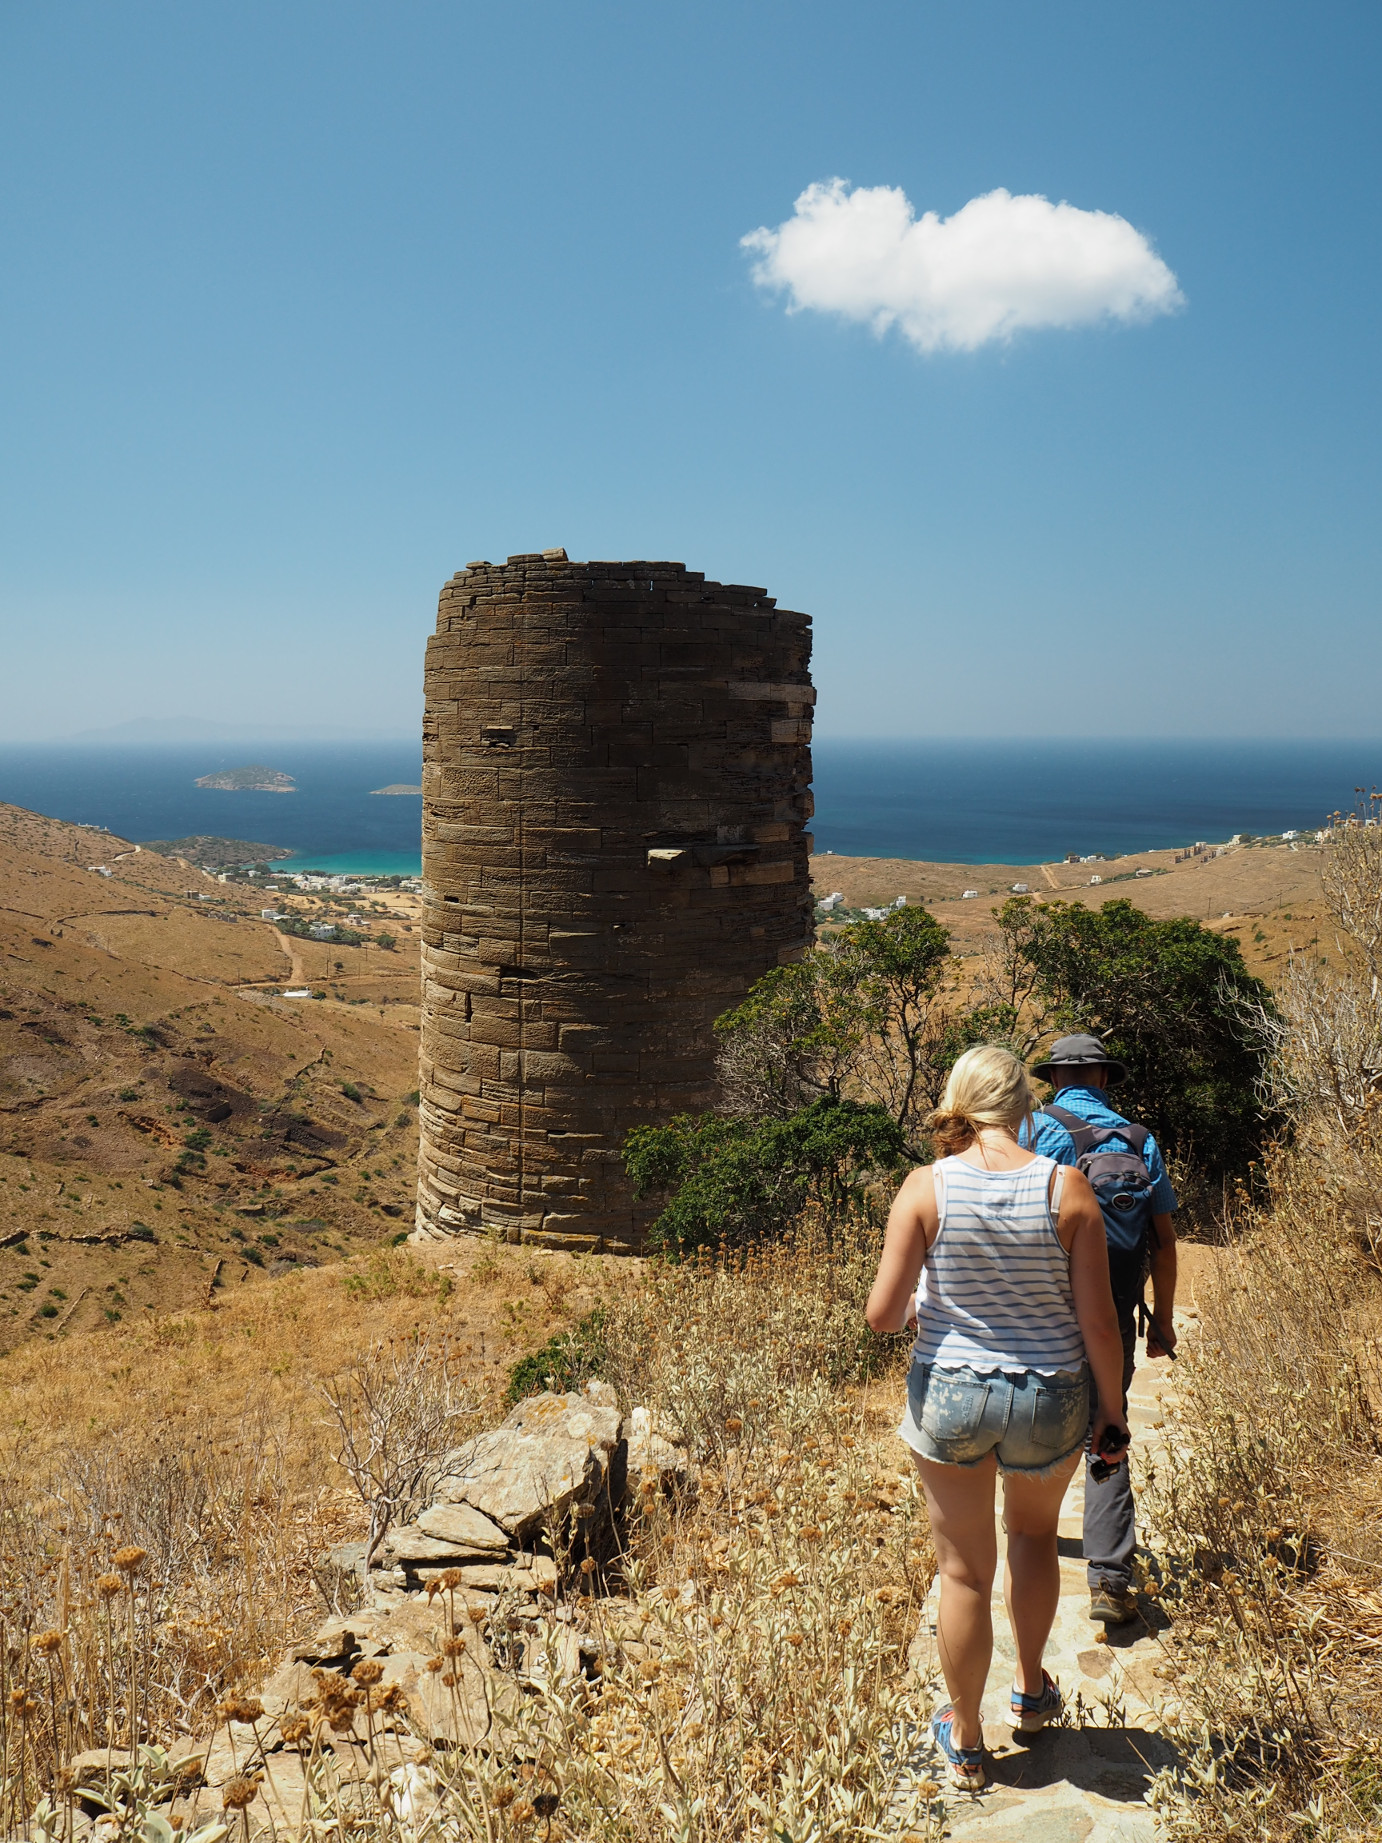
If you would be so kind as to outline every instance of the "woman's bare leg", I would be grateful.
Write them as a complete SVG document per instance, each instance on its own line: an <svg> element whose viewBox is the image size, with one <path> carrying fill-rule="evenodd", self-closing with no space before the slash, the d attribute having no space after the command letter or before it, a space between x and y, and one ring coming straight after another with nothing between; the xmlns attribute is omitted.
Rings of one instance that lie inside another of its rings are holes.
<svg viewBox="0 0 1382 1843"><path fill-rule="evenodd" d="M954 1710L952 1733L955 1746L968 1748L982 1745L980 1706L992 1655L991 1595L997 1560L994 1483L997 1463L991 1454L973 1466L945 1465L914 1455L926 1496L941 1583L938 1634L941 1666Z"/></svg>
<svg viewBox="0 0 1382 1843"><path fill-rule="evenodd" d="M1059 1602L1060 1587L1057 1530L1061 1505L1070 1480L1084 1453L1076 1452L1058 1474L1043 1478L1010 1473L1004 1477L1004 1522L1007 1538L1007 1563L1005 1571L1005 1599L1018 1657L1015 1685L1026 1694L1040 1694L1043 1684L1042 1658Z"/></svg>

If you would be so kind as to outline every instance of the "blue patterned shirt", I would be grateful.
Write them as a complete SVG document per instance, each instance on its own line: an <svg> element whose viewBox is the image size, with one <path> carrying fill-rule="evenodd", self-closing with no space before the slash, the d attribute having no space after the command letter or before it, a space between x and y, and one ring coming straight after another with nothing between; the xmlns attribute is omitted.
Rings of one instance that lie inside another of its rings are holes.
<svg viewBox="0 0 1382 1843"><path fill-rule="evenodd" d="M1059 1089L1054 1102L1098 1129L1128 1125L1126 1119L1110 1107L1104 1090L1096 1087L1073 1086ZM1107 1149L1115 1149L1120 1144L1143 1160L1153 1181L1151 1204L1153 1214L1169 1214L1178 1208L1178 1199L1168 1176L1154 1137L1148 1132L1144 1147L1135 1146L1130 1137L1108 1143ZM1067 1129L1049 1116L1038 1115L1035 1143L1029 1148L1061 1164L1073 1166L1078 1162L1073 1138ZM1025 1147L1030 1146L1026 1121L1019 1130L1019 1142Z"/></svg>

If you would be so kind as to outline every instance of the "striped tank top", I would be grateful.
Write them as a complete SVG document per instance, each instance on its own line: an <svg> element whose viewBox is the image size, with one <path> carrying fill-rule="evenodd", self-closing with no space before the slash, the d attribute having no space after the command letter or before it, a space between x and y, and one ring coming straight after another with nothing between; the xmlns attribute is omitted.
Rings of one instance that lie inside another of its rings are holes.
<svg viewBox="0 0 1382 1843"><path fill-rule="evenodd" d="M1049 1375L1081 1371L1086 1359L1069 1277L1069 1257L1060 1244L1047 1198L1054 1161L1039 1154L1017 1171L988 1170L951 1155L934 1165L941 1225L924 1263L916 1302L918 1331L913 1357L920 1363L985 1372L1030 1370Z"/></svg>

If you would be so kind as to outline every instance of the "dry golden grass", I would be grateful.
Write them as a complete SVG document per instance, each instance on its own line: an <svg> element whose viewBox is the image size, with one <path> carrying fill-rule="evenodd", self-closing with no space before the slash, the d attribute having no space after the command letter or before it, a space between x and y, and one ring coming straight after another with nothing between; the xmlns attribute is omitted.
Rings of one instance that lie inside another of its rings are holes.
<svg viewBox="0 0 1382 1843"><path fill-rule="evenodd" d="M860 1333L862 1295L876 1258L877 1226L861 1223L829 1245L814 1231L768 1257L658 1269L480 1246L446 1272L402 1249L249 1294L217 1311L90 1338L84 1365L65 1350L30 1348L9 1360L0 1534L6 1822L19 1823L77 1750L206 1729L229 1686L251 1686L283 1644L325 1613L309 1562L327 1542L364 1529L363 1506L347 1502L329 1453L318 1382L385 1337L446 1339L476 1418L496 1414L510 1358L598 1300L613 1334L611 1367L627 1403L648 1403L696 1456L699 1488L674 1498L641 1478L614 1598L575 1597L570 1628L599 1644L604 1668L594 1683L554 1648L543 1691L507 1717L507 1745L417 1763L372 1788L337 1786L322 1763L316 1809L368 1832L394 1830L402 1804L431 1801L436 1831L463 1838L530 1836L544 1798L560 1800L553 1836L616 1838L858 1837L910 1805L925 1825L927 1793L903 1783L898 1749L921 1717L906 1694L905 1652L933 1566L916 1487L895 1440L898 1353ZM496 1608L486 1642L500 1643L503 1608Z"/></svg>
<svg viewBox="0 0 1382 1843"><path fill-rule="evenodd" d="M1382 1423L1382 1286L1350 1225L1312 1175L1315 1161L1299 1152L1278 1157L1270 1205L1241 1215L1212 1280L1197 1288L1202 1324L1174 1379L1167 1451L1147 1500L1161 1562L1163 1595L1173 1618L1166 1675L1180 1703L1187 1763L1179 1782L1165 1781L1163 1818L1173 1838L1316 1837L1373 1839L1382 1823Z"/></svg>

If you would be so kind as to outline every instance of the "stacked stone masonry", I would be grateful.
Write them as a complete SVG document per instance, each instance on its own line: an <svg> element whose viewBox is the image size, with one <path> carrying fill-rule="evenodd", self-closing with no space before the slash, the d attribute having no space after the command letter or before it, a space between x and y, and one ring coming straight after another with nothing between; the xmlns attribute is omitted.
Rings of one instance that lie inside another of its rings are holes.
<svg viewBox="0 0 1382 1843"><path fill-rule="evenodd" d="M803 957L812 940L810 853L810 617L779 610L762 589L714 583L674 562L570 562L559 550L470 565L444 586L426 663L423 848L424 917L418 1237L478 1231L545 1245L613 1249L639 1246L652 1211L632 1198L619 1151L630 1128L714 1105L714 1023L768 969Z"/></svg>

